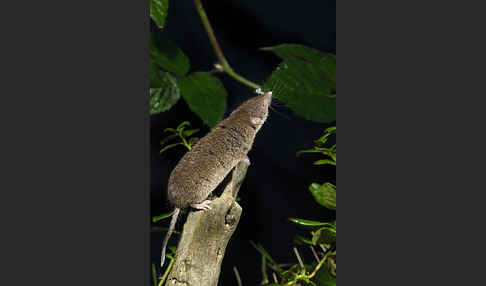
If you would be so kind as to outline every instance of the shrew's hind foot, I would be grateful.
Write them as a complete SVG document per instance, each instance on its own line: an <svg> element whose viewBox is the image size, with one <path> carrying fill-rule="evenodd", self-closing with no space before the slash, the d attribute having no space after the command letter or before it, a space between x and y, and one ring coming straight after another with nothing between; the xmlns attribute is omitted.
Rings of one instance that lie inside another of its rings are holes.
<svg viewBox="0 0 486 286"><path fill-rule="evenodd" d="M202 202L197 204L191 204L190 206L195 209L200 210L208 210L212 209L210 205L211 201L210 200L206 200Z"/></svg>

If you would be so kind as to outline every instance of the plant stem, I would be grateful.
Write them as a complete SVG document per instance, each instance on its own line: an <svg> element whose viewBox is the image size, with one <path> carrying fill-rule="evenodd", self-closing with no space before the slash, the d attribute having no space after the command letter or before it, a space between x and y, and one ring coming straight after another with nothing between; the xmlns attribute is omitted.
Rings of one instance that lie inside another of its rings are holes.
<svg viewBox="0 0 486 286"><path fill-rule="evenodd" d="M262 255L262 281L261 285L263 285L269 282L268 277L266 271L266 260L265 256Z"/></svg>
<svg viewBox="0 0 486 286"><path fill-rule="evenodd" d="M164 283L169 273L172 268L173 262L174 264L174 259L172 259L174 258L170 259L170 262L167 268L158 285L158 286L162 286Z"/></svg>
<svg viewBox="0 0 486 286"><path fill-rule="evenodd" d="M235 274L238 286L242 286L243 285L241 279L241 278L238 271L236 267L233 267L233 270Z"/></svg>
<svg viewBox="0 0 486 286"><path fill-rule="evenodd" d="M262 88L261 86L248 80L235 72L231 67L225 57L218 43L206 13L202 5L201 0L194 0L195 5L199 14L212 46L215 52L217 57L221 63L223 70L234 79L239 82L254 89Z"/></svg>
<svg viewBox="0 0 486 286"><path fill-rule="evenodd" d="M180 138L182 139L183 143L183 144L187 149L188 147L188 149L190 152L192 148L190 144L188 144L187 139L186 141L184 137L181 133Z"/></svg>
<svg viewBox="0 0 486 286"><path fill-rule="evenodd" d="M303 269L304 267L304 265L302 260L296 247L293 247L293 250L298 260L299 264Z"/></svg>
<svg viewBox="0 0 486 286"><path fill-rule="evenodd" d="M152 277L154 286L157 286L157 279L156 268L154 264L152 262Z"/></svg>
<svg viewBox="0 0 486 286"><path fill-rule="evenodd" d="M318 271L322 266L327 259L327 258L331 253L331 251L328 251L324 256L320 262L318 264L312 273L308 276L306 276L310 279L314 277Z"/></svg>

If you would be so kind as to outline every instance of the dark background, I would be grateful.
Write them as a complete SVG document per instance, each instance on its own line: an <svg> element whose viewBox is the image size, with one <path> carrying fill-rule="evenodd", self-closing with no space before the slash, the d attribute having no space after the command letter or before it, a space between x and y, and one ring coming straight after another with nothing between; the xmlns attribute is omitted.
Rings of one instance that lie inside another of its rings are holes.
<svg viewBox="0 0 486 286"><path fill-rule="evenodd" d="M237 229L230 241L223 262L219 285L232 285L237 283L231 268L236 265L245 285L256 285L261 281L260 254L250 245L249 240L261 243L278 262L297 262L291 246L293 237L297 230L296 226L285 220L289 217L295 217L325 221L336 218L334 213L316 204L307 188L313 182L323 183L327 181L335 183L335 168L331 166L313 166L312 162L319 157L312 154L296 157L295 153L299 150L310 148L326 127L331 125L304 120L280 103L273 105L277 112L270 111L269 117L258 134L249 156L252 163L239 193L243 213ZM233 69L251 81L262 84L281 61L271 53L258 50L258 48L286 43L302 44L326 52L336 54L336 1L305 1L299 6L292 1L202 1L223 51ZM196 115L191 112L182 98L171 110L151 117L151 215L158 215L171 209L165 197L168 176L186 150L182 145L159 156L160 141L165 135L162 131L168 127L174 127L185 120L189 120L194 128L202 128L198 135L203 137L209 130ZM151 22L151 32L160 33L180 47L191 61L191 71L210 71L217 60L192 0L180 1L170 1L169 13L164 31L160 31ZM252 96L252 90L223 74L217 74L228 92L226 116L241 103ZM157 266L160 259L160 248L164 233L151 233L151 259ZM310 249L301 248L301 253L310 261ZM177 228L181 229L186 216L180 216ZM177 235L170 240L172 244L177 243Z"/></svg>

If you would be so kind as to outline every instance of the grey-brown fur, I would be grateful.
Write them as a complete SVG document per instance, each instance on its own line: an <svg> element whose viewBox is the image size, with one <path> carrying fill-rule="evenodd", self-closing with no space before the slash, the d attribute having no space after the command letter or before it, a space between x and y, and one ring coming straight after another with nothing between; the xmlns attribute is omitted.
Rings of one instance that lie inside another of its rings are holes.
<svg viewBox="0 0 486 286"><path fill-rule="evenodd" d="M256 133L267 118L272 94L271 92L264 95L253 97L242 104L227 118L222 121L205 136L196 143L192 150L185 154L172 172L169 179L168 192L168 199L176 208L185 208L193 204L202 203L234 167L241 161L247 159L247 155L252 146Z"/></svg>
<svg viewBox="0 0 486 286"><path fill-rule="evenodd" d="M199 204L205 201L209 195L224 179L229 172L242 160L249 160L247 155L251 148L256 135L268 116L268 109L271 103L272 92L268 92L263 95L253 97L242 104L234 111L194 145L192 149L183 156L170 175L168 187L168 199L176 208L162 246L161 263L161 268L165 260L165 252L167 244L175 225L180 209Z"/></svg>

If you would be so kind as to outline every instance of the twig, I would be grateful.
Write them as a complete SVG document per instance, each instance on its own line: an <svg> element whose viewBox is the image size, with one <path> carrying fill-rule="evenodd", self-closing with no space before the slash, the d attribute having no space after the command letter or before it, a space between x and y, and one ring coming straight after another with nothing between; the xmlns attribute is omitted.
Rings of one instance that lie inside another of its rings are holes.
<svg viewBox="0 0 486 286"><path fill-rule="evenodd" d="M225 72L236 80L243 84L255 89L261 88L261 86L250 81L235 72L231 67L225 57L218 43L206 13L202 5L201 0L194 0L195 5L199 14L212 46Z"/></svg>
<svg viewBox="0 0 486 286"><path fill-rule="evenodd" d="M303 269L304 267L304 265L302 260L296 247L293 247L293 249L297 257L299 264Z"/></svg>
<svg viewBox="0 0 486 286"><path fill-rule="evenodd" d="M279 283L276 275L275 272L272 272L272 275L275 283L278 284Z"/></svg>
<svg viewBox="0 0 486 286"><path fill-rule="evenodd" d="M317 262L319 262L319 258L313 246L311 245L310 244L310 248Z"/></svg>
<svg viewBox="0 0 486 286"><path fill-rule="evenodd" d="M238 271L236 267L237 266L233 267L233 270L235 274L237 280L238 286L242 286L242 282Z"/></svg>
<svg viewBox="0 0 486 286"><path fill-rule="evenodd" d="M288 267L294 265L294 263L283 263L279 264L276 264L280 267L283 268L284 267Z"/></svg>

